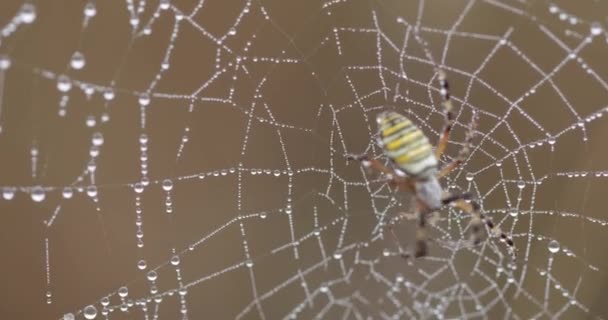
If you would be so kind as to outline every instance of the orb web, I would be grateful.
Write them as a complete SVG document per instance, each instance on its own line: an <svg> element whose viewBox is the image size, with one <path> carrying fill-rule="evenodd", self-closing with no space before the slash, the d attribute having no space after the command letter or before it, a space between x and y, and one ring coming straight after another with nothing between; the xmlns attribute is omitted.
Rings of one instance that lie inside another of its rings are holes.
<svg viewBox="0 0 608 320"><path fill-rule="evenodd" d="M281 319L349 319L606 318L607 311L600 295L607 278L605 249L607 220L601 195L606 186L608 155L603 152L608 72L601 58L606 54L605 6L591 1L585 3L475 0L441 3L430 1L147 1L54 3L14 0L1 5L0 24L0 182L5 256L4 289L2 314L13 317L75 319ZM393 227L394 238L385 226L400 213L413 213L412 196L392 189L385 178L346 160L346 153L364 153L386 162L376 142L375 114L391 107L414 121L432 141L437 141L445 119L436 75L440 68L448 75L457 118L441 165L456 159L473 113L479 117L471 152L464 163L440 182L449 193L470 192L480 202L483 212L514 240L516 257L512 260L504 243L486 229L481 245L470 244L470 215L453 208L443 208L429 227L429 256L414 260L401 257L413 245L416 222L405 218Z"/></svg>

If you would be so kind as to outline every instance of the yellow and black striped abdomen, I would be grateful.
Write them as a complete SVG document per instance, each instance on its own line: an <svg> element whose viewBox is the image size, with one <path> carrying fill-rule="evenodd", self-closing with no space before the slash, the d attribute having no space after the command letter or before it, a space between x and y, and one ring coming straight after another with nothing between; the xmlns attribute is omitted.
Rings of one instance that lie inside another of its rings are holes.
<svg viewBox="0 0 608 320"><path fill-rule="evenodd" d="M404 116L395 112L384 112L378 115L378 122L381 139L385 154L401 169L412 176L423 178L434 172L437 166L437 160L434 154L433 149L428 139L420 129Z"/></svg>

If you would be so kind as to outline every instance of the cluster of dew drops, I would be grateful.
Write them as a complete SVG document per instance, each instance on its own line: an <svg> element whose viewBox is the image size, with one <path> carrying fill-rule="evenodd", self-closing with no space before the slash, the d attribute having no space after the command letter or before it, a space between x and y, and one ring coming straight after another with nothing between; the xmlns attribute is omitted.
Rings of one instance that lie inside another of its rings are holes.
<svg viewBox="0 0 608 320"><path fill-rule="evenodd" d="M129 289L124 285L117 290L116 294L120 300L116 306L111 305L111 301L110 296L104 297L99 301L101 312L97 305L86 305L82 311L84 318L89 320L96 319L100 312L105 318L110 313L118 309L123 312L127 312L132 307L137 306L146 312L148 303L160 303L163 299L164 294L160 294L156 284L158 278L158 274L154 269L147 273L146 277L150 285L149 291L152 296L134 300L129 298ZM179 289L171 290L165 293L169 296L173 296L176 292L179 296L182 304L181 312L186 313L187 311L184 298L187 294L187 288L180 285ZM180 259L179 255L174 255L169 262L176 270L178 279L181 283ZM63 315L63 320L76 320L76 315L70 312Z"/></svg>

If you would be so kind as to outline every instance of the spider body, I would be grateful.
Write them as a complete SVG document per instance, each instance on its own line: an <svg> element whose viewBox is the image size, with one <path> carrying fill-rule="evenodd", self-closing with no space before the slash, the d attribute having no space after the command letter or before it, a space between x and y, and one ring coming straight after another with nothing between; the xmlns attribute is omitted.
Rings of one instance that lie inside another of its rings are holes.
<svg viewBox="0 0 608 320"><path fill-rule="evenodd" d="M464 162L469 153L476 123L476 115L474 114L470 124L465 143L455 159L450 163L440 169L438 160L443 154L448 142L450 132L454 122L448 83L444 72L439 70L438 75L445 113L445 125L435 151L426 135L406 117L394 111L387 111L379 113L376 118L379 132L378 144L382 147L383 154L390 159L393 165L388 167L378 160L365 155L348 155L347 158L361 161L364 167L378 171L388 176L390 185L413 195L416 201L416 210L415 214L407 213L401 213L396 220L413 216L418 220L414 257L421 257L427 255L427 215L436 212L446 205L452 205L471 215L471 226L472 242L477 245L480 241L480 232L484 223L489 229L492 234L498 235L507 245L513 259L514 253L513 241L504 233L482 212L480 206L469 193L452 194L442 189L439 180L448 174ZM389 221L389 227L394 237L398 241ZM402 253L405 258L410 256Z"/></svg>
<svg viewBox="0 0 608 320"><path fill-rule="evenodd" d="M380 136L380 142L385 154L393 161L398 168L402 170L409 176L415 177L423 180L434 176L436 172L438 163L429 140L424 133L407 118L399 113L392 111L378 113L377 120Z"/></svg>

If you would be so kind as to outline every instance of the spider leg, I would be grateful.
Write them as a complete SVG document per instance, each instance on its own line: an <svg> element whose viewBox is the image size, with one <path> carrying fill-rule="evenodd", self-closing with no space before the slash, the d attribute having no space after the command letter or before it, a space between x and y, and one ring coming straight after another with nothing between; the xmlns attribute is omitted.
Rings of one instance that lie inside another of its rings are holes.
<svg viewBox="0 0 608 320"><path fill-rule="evenodd" d="M406 260L410 258L411 256L411 254L403 249L399 240L396 234L395 233L392 222L391 224L390 222L387 226L392 236L395 243L397 244L401 257Z"/></svg>
<svg viewBox="0 0 608 320"><path fill-rule="evenodd" d="M515 257L515 250L513 240L498 227L493 223L491 218L485 215L481 210L479 203L473 200L471 195L467 193L446 196L442 201L444 205L451 204L470 214L472 217L471 223L472 229L472 240L474 244L479 244L481 241L480 233L482 224L487 225L491 233L500 237L506 244L509 252L514 261Z"/></svg>
<svg viewBox="0 0 608 320"><path fill-rule="evenodd" d="M478 118L476 113L474 113L471 120L469 124L469 128L465 137L464 145L457 155L456 159L441 169L437 175L437 178L441 178L447 175L463 163L469 154L472 147L472 140L474 136L475 129L477 125L477 120ZM439 150L439 145L437 146L438 150Z"/></svg>
<svg viewBox="0 0 608 320"><path fill-rule="evenodd" d="M449 88L449 84L445 72L442 70L438 70L438 78L440 86L440 92L442 96L444 109L445 119L444 129L443 130L439 141L437 145L435 154L438 159L441 157L447 145L449 137L455 118L454 114L452 110L453 108Z"/></svg>
<svg viewBox="0 0 608 320"><path fill-rule="evenodd" d="M394 170L387 167L378 160L376 159L372 159L366 154L361 154L357 155L353 154L347 154L345 158L349 161L359 161L368 171L374 170L378 171L387 175L394 176Z"/></svg>
<svg viewBox="0 0 608 320"><path fill-rule="evenodd" d="M346 155L347 160L358 161L367 169L368 173L371 173L372 170L378 171L384 174L390 178L389 182L392 187L399 187L402 191L413 192L413 188L412 183L410 178L406 177L402 177L397 174L393 169L386 166L380 161L376 159L372 159L366 154L356 155L350 154Z"/></svg>

